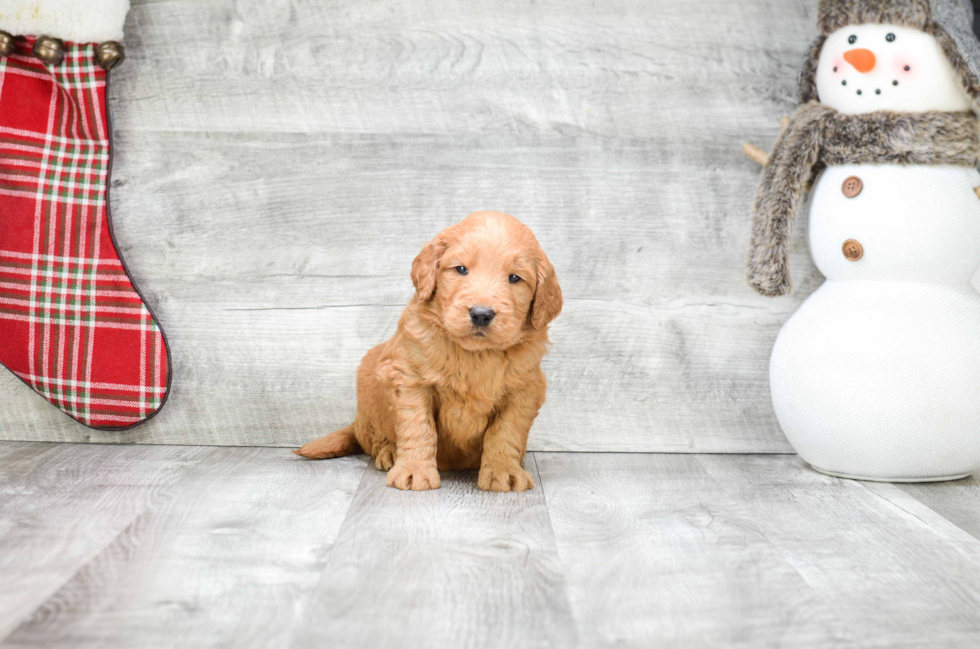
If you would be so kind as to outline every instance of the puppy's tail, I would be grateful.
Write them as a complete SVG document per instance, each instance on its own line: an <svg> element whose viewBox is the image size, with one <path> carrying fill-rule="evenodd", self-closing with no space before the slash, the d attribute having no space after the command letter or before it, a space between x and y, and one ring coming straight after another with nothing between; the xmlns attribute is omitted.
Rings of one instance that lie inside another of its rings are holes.
<svg viewBox="0 0 980 649"><path fill-rule="evenodd" d="M362 449L356 438L352 424L331 433L325 436L304 445L298 450L292 451L297 455L315 460L332 458L361 453Z"/></svg>

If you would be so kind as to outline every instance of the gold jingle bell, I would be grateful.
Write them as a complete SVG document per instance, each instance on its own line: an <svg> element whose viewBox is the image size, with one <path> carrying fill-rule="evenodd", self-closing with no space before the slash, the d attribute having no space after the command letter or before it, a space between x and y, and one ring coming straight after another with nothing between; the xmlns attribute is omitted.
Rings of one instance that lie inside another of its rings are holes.
<svg viewBox="0 0 980 649"><path fill-rule="evenodd" d="M0 57L5 57L10 55L14 49L14 37L9 33L4 31L0 31Z"/></svg>
<svg viewBox="0 0 980 649"><path fill-rule="evenodd" d="M125 52L122 44L116 41L107 41L98 45L95 50L95 55L96 61L100 67L107 71L113 68L124 61L125 57Z"/></svg>
<svg viewBox="0 0 980 649"><path fill-rule="evenodd" d="M34 55L49 65L56 65L60 63L64 57L65 53L65 48L62 40L47 36L39 36L35 42L33 48Z"/></svg>

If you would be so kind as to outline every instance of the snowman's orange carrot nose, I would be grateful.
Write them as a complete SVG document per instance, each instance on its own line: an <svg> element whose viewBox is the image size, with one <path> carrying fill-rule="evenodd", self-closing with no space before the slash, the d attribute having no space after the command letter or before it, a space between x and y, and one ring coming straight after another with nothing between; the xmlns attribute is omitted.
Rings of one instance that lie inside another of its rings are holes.
<svg viewBox="0 0 980 649"><path fill-rule="evenodd" d="M867 49L859 48L847 51L843 54L844 59L860 72L865 73L870 72L875 66L876 62L876 58L873 52Z"/></svg>

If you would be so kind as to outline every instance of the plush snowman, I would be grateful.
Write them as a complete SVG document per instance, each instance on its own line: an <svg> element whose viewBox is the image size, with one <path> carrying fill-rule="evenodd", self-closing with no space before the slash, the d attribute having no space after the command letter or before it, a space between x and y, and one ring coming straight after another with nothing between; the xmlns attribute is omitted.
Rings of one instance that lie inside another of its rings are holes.
<svg viewBox="0 0 980 649"><path fill-rule="evenodd" d="M790 292L789 249L793 219L809 189L809 241L812 258L827 280L781 329L770 360L770 383L776 415L791 444L813 468L832 475L883 481L928 481L960 478L980 468L980 294L970 285L980 266L980 132L974 109L980 93L980 47L972 31L973 9L968 0L822 0L818 9L821 34L806 59L800 78L801 106L782 133L764 169L756 201L748 275L750 285L764 295L777 296Z"/></svg>

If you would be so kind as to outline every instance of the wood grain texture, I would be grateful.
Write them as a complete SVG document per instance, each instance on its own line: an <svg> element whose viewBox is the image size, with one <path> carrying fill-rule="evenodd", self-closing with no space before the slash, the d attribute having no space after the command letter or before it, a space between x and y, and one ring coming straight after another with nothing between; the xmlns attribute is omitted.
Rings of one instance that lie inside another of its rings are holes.
<svg viewBox="0 0 980 649"><path fill-rule="evenodd" d="M358 456L320 462L300 461L285 450L162 446L61 445L0 442L0 647L414 647L449 648L749 647L974 648L980 643L980 540L952 520L975 501L970 482L949 483L935 510L912 487L833 479L811 471L796 458L782 456L537 453L527 457L537 488L519 495L479 492L474 473L446 473L440 490L409 494L384 487L384 475Z"/></svg>
<svg viewBox="0 0 980 649"><path fill-rule="evenodd" d="M908 484L900 484L895 486L916 499L960 528L980 539L980 477L974 475L962 480L947 482Z"/></svg>
<svg viewBox="0 0 980 649"><path fill-rule="evenodd" d="M761 528L690 455L608 454L540 454L536 457L583 647L837 647L843 636L840 620L771 542Z"/></svg>
<svg viewBox="0 0 980 649"><path fill-rule="evenodd" d="M96 556L144 511L158 501L168 489L208 453L210 449L169 446L128 447L10 443L0 445L0 638L6 636Z"/></svg>
<svg viewBox="0 0 980 649"><path fill-rule="evenodd" d="M388 337L411 292L408 270L423 241L475 209L500 209L531 224L555 265L566 296L565 311L553 326L554 351L546 360L550 398L531 435L532 450L785 452L790 450L773 417L767 381L768 356L779 327L821 280L807 256L803 222L794 245L798 296L776 301L754 295L742 278L757 167L740 153L746 138L767 148L779 132L779 117L793 110L796 68L815 30L812 0L791 0L775 8L768 0L680 2L633 0L587 3L553 0L342 3L305 0L136 2L127 21L127 62L113 73L111 95L116 144L112 204L119 247L170 336L175 374L173 397L159 418L127 434L95 432L72 423L11 376L0 376L0 436L7 439L294 446L350 422L354 412L354 372L364 351Z"/></svg>
<svg viewBox="0 0 980 649"><path fill-rule="evenodd" d="M542 489L503 494L478 491L475 472L443 473L441 489L427 492L402 492L385 486L385 473L370 469L364 475L363 481L325 568L314 599L297 631L293 647L386 647L476 648L577 647L577 641ZM537 484L539 477L530 454L525 464Z"/></svg>
<svg viewBox="0 0 980 649"><path fill-rule="evenodd" d="M758 525L775 546L842 621L847 643L853 646L896 647L976 647L980 642L980 542L895 486L838 479L814 472L795 456L745 456L727 457L707 455L696 458Z"/></svg>
<svg viewBox="0 0 980 649"><path fill-rule="evenodd" d="M317 581L367 463L364 457L341 458L328 464L302 461L279 449L214 448L201 463L172 488L165 499L136 519L69 581L5 640L3 647L282 647L297 623Z"/></svg>

